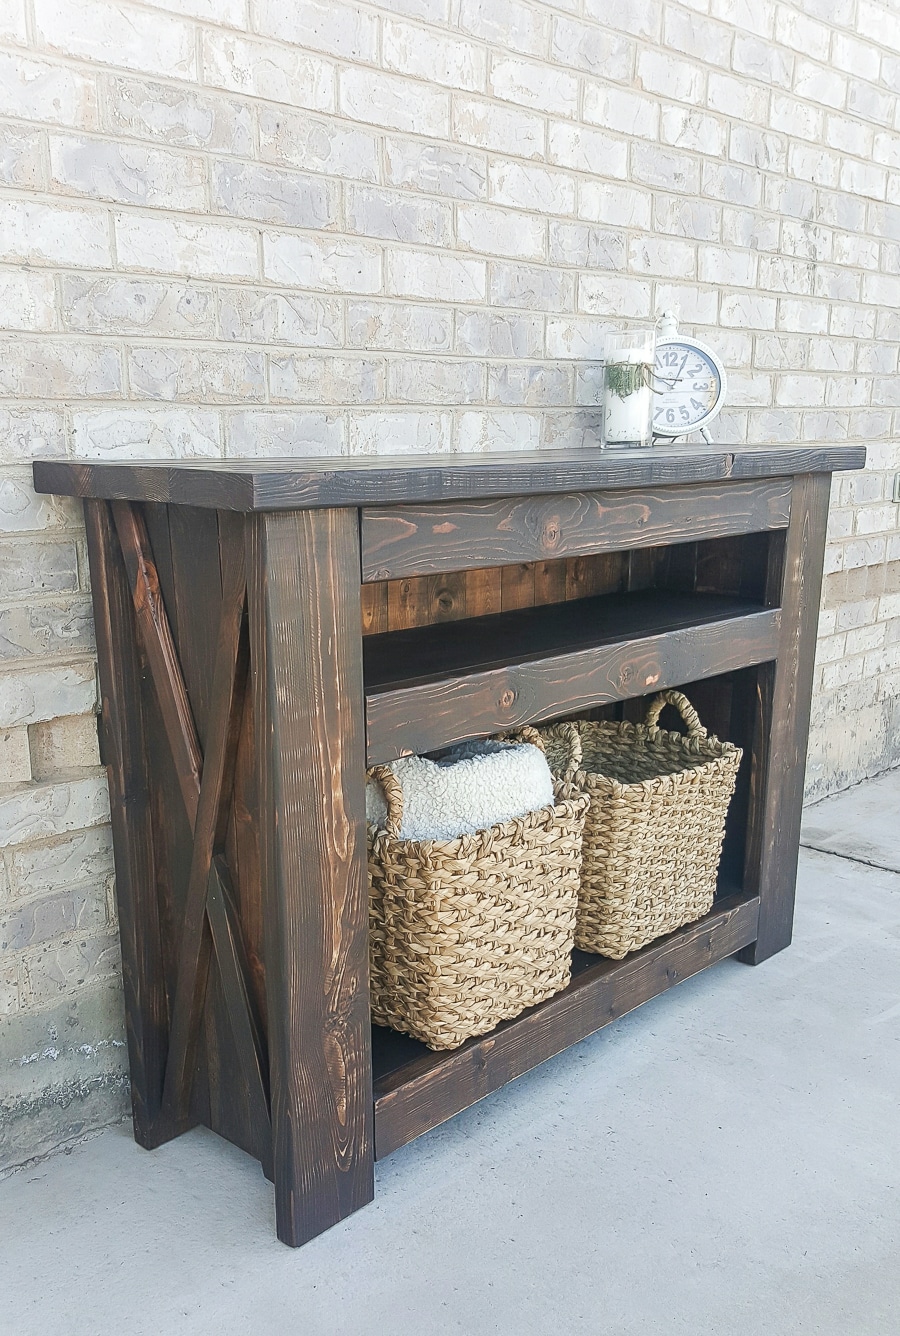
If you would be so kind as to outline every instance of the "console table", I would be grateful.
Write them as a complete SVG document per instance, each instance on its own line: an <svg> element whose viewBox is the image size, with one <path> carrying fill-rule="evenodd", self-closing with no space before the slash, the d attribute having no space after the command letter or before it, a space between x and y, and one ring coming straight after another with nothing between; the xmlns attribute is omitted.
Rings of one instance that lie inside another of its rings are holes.
<svg viewBox="0 0 900 1336"><path fill-rule="evenodd" d="M789 944L825 534L832 472L864 465L861 446L818 447L668 446L652 450L175 463L36 462L37 490L84 497L102 695L101 744L110 784L135 1136L150 1149L202 1123L257 1157L274 1184L278 1238L299 1246L373 1198L373 1162L653 996L730 954L756 964ZM719 895L710 914L619 962L574 952L572 982L564 992L448 1054L370 1024L367 981L366 766L521 725L589 710L610 717L639 718L644 695L683 686L710 728L746 751L726 833Z"/></svg>

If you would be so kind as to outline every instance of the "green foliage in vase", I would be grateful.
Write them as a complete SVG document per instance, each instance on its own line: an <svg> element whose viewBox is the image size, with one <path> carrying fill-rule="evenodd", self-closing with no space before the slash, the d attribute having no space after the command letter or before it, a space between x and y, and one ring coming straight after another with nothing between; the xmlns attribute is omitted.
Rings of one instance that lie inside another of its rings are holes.
<svg viewBox="0 0 900 1336"><path fill-rule="evenodd" d="M626 362L608 363L605 368L606 386L609 392L624 400L642 388L649 386L652 369L648 363Z"/></svg>

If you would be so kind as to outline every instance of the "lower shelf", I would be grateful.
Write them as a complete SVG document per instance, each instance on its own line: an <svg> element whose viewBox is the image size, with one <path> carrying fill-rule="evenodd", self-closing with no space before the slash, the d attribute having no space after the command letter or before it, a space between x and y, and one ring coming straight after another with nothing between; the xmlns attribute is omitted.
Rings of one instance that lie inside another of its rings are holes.
<svg viewBox="0 0 900 1336"><path fill-rule="evenodd" d="M473 1039L450 1053L434 1053L418 1042L388 1030L373 1027L376 1158L381 1158L480 1100L508 1082L653 997L757 940L759 898L739 892L718 899L708 915L618 962L576 951L573 958L573 979L567 989L484 1036Z"/></svg>

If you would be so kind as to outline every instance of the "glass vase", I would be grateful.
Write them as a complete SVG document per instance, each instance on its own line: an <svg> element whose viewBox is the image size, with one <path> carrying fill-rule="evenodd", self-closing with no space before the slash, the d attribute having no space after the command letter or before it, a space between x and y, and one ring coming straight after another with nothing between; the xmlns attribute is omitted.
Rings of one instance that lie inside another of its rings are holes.
<svg viewBox="0 0 900 1336"><path fill-rule="evenodd" d="M640 327L611 333L606 336L603 375L601 442L604 447L644 447L652 444L652 378L655 355L656 333L654 327Z"/></svg>

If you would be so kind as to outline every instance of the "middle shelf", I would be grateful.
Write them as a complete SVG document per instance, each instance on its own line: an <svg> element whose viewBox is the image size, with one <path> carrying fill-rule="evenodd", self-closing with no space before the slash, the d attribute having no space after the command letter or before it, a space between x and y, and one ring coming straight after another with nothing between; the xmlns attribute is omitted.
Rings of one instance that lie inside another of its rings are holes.
<svg viewBox="0 0 900 1336"><path fill-rule="evenodd" d="M644 590L604 595L368 636L363 641L368 765L386 762L405 754L431 752L467 738L486 735L766 662L776 658L782 611L747 599L717 594Z"/></svg>

